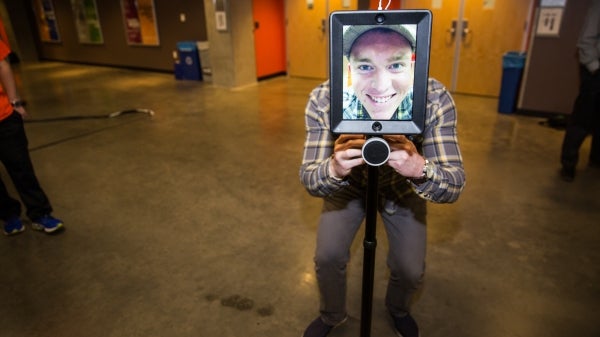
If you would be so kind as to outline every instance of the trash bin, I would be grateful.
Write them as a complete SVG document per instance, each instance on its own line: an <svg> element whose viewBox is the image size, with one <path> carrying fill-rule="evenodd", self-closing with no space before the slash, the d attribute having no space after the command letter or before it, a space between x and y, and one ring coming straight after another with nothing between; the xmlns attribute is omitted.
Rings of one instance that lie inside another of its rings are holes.
<svg viewBox="0 0 600 337"><path fill-rule="evenodd" d="M174 64L175 78L179 80L202 80L202 76L198 49L195 41L182 41L177 43L177 50L174 54Z"/></svg>
<svg viewBox="0 0 600 337"><path fill-rule="evenodd" d="M515 111L525 60L525 54L518 52L513 51L503 54L503 70L500 94L498 105L498 112L505 113L511 113Z"/></svg>

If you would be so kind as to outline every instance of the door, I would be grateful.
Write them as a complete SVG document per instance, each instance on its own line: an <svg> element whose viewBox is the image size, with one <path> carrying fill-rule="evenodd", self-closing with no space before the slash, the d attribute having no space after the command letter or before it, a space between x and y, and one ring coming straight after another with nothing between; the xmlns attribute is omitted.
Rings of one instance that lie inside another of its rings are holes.
<svg viewBox="0 0 600 337"><path fill-rule="evenodd" d="M357 8L357 0L286 0L286 25L288 44L288 74L291 76L324 79L328 78L329 64L328 39L329 39L328 24L329 12L336 10L349 10Z"/></svg>
<svg viewBox="0 0 600 337"><path fill-rule="evenodd" d="M327 15L327 9L325 1L313 1L312 7L308 5L306 0L288 0L286 9L287 13L287 34L289 43L288 48L289 59L288 72L290 76L317 78L323 79L327 78L328 66L328 44L327 25L326 21Z"/></svg>
<svg viewBox="0 0 600 337"><path fill-rule="evenodd" d="M456 39L450 30L452 29L453 22L457 22L457 16L459 12L459 4L460 0L446 0L439 6L431 6L433 0L403 0L402 5L403 9L429 9L432 13L432 37L430 49L430 60L429 75L439 80L452 90L453 66L454 54L456 46Z"/></svg>
<svg viewBox="0 0 600 337"><path fill-rule="evenodd" d="M286 73L286 56L284 2L284 0L253 0L254 38L256 61L257 78L261 78Z"/></svg>
<svg viewBox="0 0 600 337"><path fill-rule="evenodd" d="M402 8L407 9L425 8L431 10L433 15L430 69L429 75L443 82L452 92L492 96L499 96L502 73L502 55L509 51L520 51L527 38L528 21L533 0L402 0Z"/></svg>

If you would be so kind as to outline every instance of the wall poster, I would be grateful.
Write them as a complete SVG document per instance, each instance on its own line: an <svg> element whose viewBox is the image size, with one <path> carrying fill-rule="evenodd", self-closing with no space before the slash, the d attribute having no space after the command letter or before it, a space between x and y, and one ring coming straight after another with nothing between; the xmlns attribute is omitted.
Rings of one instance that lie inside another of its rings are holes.
<svg viewBox="0 0 600 337"><path fill-rule="evenodd" d="M78 35L79 43L102 44L103 42L103 38L95 0L71 0L71 3L75 20L75 24Z"/></svg>
<svg viewBox="0 0 600 337"><path fill-rule="evenodd" d="M153 0L121 0L123 14L126 34L127 43L131 45L151 45L155 46L159 45L159 41L154 4Z"/></svg>
<svg viewBox="0 0 600 337"><path fill-rule="evenodd" d="M226 11L227 5L226 0L214 0L215 12L215 17L216 29L219 31L227 31L227 16Z"/></svg>
<svg viewBox="0 0 600 337"><path fill-rule="evenodd" d="M541 8L539 14L537 25L536 35L539 36L558 37L560 32L561 23L563 14L563 8L555 7L557 8Z"/></svg>
<svg viewBox="0 0 600 337"><path fill-rule="evenodd" d="M34 0L33 2L35 15L41 42L60 42L60 37L59 30L53 5L52 0Z"/></svg>

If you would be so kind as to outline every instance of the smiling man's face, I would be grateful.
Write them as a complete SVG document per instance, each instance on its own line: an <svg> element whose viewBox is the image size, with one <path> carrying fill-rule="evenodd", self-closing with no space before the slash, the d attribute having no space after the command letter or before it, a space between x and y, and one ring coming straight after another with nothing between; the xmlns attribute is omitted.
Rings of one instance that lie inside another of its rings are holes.
<svg viewBox="0 0 600 337"><path fill-rule="evenodd" d="M397 32L374 30L365 33L356 39L349 56L352 80L352 86L356 95L370 115L374 119L386 120L391 118L398 107L409 91L413 84L414 63L412 59L412 49L408 41Z"/></svg>

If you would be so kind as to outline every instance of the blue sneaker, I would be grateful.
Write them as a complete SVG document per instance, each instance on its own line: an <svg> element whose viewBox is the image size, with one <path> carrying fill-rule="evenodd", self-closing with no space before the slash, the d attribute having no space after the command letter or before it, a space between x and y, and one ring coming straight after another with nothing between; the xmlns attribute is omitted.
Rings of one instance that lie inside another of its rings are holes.
<svg viewBox="0 0 600 337"><path fill-rule="evenodd" d="M19 234L25 230L25 227L22 222L20 218L15 216L6 221L4 225L4 234L8 236L13 235Z"/></svg>
<svg viewBox="0 0 600 337"><path fill-rule="evenodd" d="M43 231L46 233L53 233L63 228L64 226L61 220L55 218L49 215L44 216L36 219L32 221L32 227L34 230Z"/></svg>

